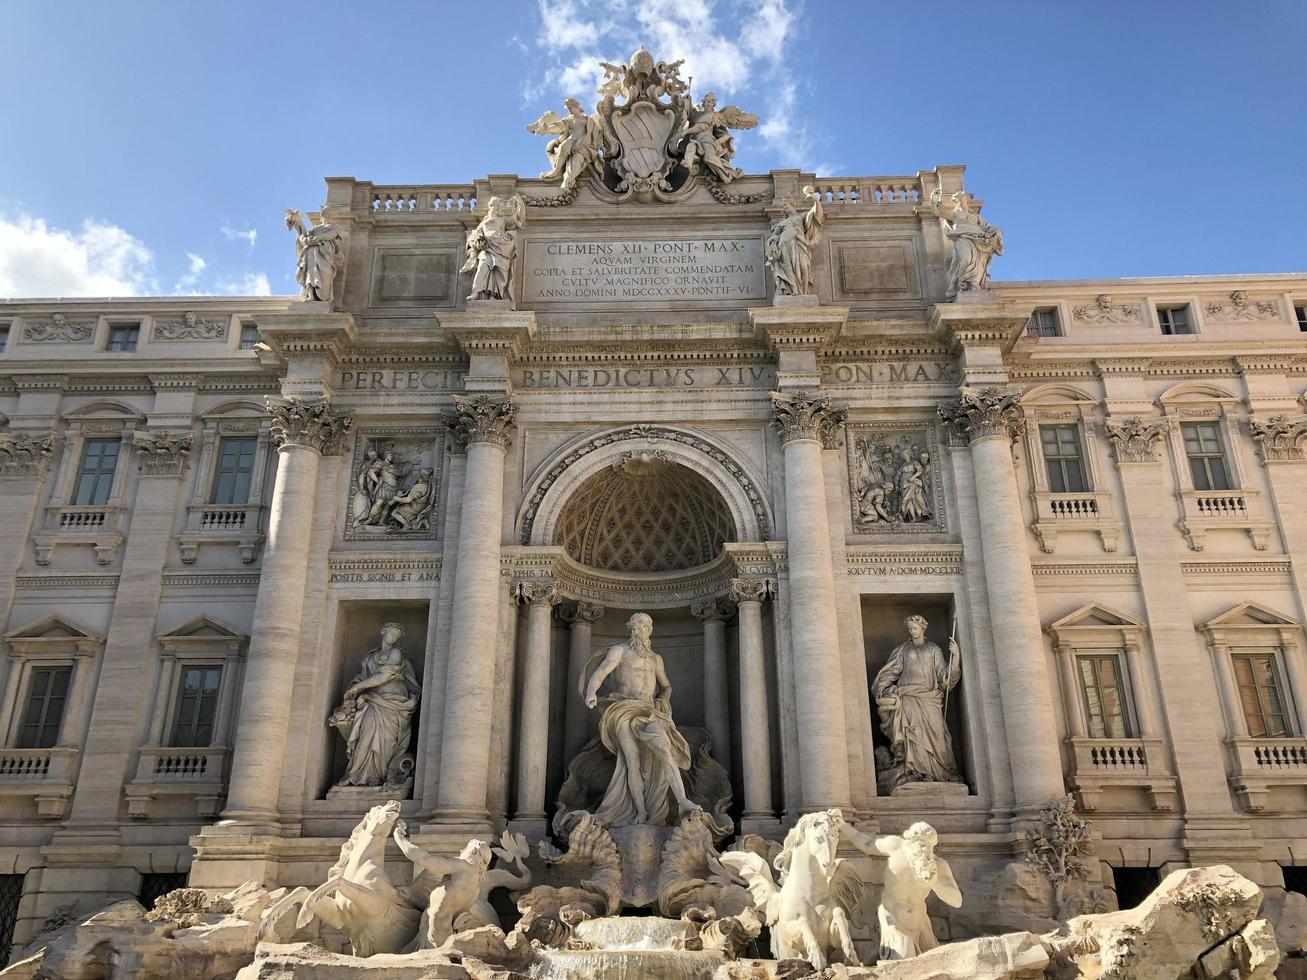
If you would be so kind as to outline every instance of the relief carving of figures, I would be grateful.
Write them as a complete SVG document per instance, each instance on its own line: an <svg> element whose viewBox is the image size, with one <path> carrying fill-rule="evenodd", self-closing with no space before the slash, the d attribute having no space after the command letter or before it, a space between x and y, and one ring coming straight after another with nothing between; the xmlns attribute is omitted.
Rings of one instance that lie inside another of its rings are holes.
<svg viewBox="0 0 1307 980"><path fill-rule="evenodd" d="M954 245L948 268L947 300L953 301L961 292L986 289L989 279L989 265L993 255L1001 255L1003 251L1003 239L1001 230L982 219L972 196L963 191L952 193L948 207L942 204L942 188L935 188L930 197L930 210L939 219L944 235Z"/></svg>
<svg viewBox="0 0 1307 980"><path fill-rule="evenodd" d="M1274 300L1250 302L1245 290L1235 290L1230 295L1229 305L1223 302L1208 303L1206 307L1208 315L1215 319L1235 321L1251 321L1278 318L1280 309Z"/></svg>
<svg viewBox="0 0 1307 980"><path fill-rule="evenodd" d="M692 111L683 135L682 163L691 175L697 174L702 164L720 183L726 184L742 175L742 170L731 165L735 153L734 140L730 133L730 129L745 130L754 128L758 122L758 117L733 105L718 109L716 93L709 92L703 98L701 104Z"/></svg>
<svg viewBox="0 0 1307 980"><path fill-rule="evenodd" d="M370 443L355 467L348 527L350 531L369 533L383 531L392 533L430 531L436 495L434 466L426 465L433 454L429 443L412 445L401 452L392 441Z"/></svg>
<svg viewBox="0 0 1307 980"><path fill-rule="evenodd" d="M286 227L295 233L297 257L296 279L301 288L301 301L332 302L334 295L334 279L339 268L344 235L341 228L323 221L310 228L306 226L301 211L288 208L285 215Z"/></svg>
<svg viewBox="0 0 1307 980"><path fill-rule="evenodd" d="M1141 307L1137 304L1124 304L1114 305L1112 297L1107 294L1101 294L1096 297L1094 307L1084 306L1073 308L1073 318L1081 322L1097 324L1124 323L1142 323Z"/></svg>
<svg viewBox="0 0 1307 980"><path fill-rule="evenodd" d="M933 525L939 523L935 502L936 486L930 448L920 440L928 436L925 432L903 434L865 431L849 438L855 527L859 529L891 529L908 525Z"/></svg>
<svg viewBox="0 0 1307 980"><path fill-rule="evenodd" d="M468 300L504 300L513 301L512 264L516 251L518 234L526 219L526 203L521 195L515 194L510 198L492 197L488 203L486 216L468 235L466 241L467 259L459 272L472 275L472 285Z"/></svg>
<svg viewBox="0 0 1307 980"><path fill-rule="evenodd" d="M889 758L878 758L878 779L884 792L910 782L961 782L945 714L948 694L959 682L961 675L960 653L956 642L950 638L948 657L944 655L939 646L925 638L927 623L923 617L915 615L904 621L910 637L894 650L873 681L872 693L881 717L881 729L890 741Z"/></svg>
<svg viewBox="0 0 1307 980"><path fill-rule="evenodd" d="M411 786L414 760L408 749L411 738L411 718L417 707L421 690L412 667L397 645L403 634L403 626L388 622L381 629L381 645L365 655L359 670L346 689L342 703L329 717L328 724L337 729L346 740L347 768L337 786L380 786L391 791L402 791Z"/></svg>
<svg viewBox="0 0 1307 980"><path fill-rule="evenodd" d="M766 245L766 260L772 268L778 295L806 295L812 292L812 248L820 241L824 217L821 201L810 184L802 188L803 197L812 201L811 209L801 213L791 200L785 200L786 215L773 223Z"/></svg>
<svg viewBox="0 0 1307 980"><path fill-rule="evenodd" d="M152 338L159 341L208 340L220 340L226 335L228 321L201 319L195 311L187 311L180 321L162 321L155 324Z"/></svg>

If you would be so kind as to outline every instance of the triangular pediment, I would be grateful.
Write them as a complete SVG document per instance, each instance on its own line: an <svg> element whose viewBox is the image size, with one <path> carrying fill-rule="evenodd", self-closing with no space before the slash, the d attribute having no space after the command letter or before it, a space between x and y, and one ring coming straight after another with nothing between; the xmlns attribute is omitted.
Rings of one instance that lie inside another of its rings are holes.
<svg viewBox="0 0 1307 980"><path fill-rule="evenodd" d="M1096 602L1092 602L1083 606L1051 625L1049 630L1061 630L1071 628L1113 627L1117 628L1126 627L1140 628L1143 624L1134 618Z"/></svg>
<svg viewBox="0 0 1307 980"><path fill-rule="evenodd" d="M5 635L7 641L38 639L85 639L100 640L100 636L57 614L51 614L39 620Z"/></svg>
<svg viewBox="0 0 1307 980"><path fill-rule="evenodd" d="M1268 607L1255 602L1249 601L1239 605L1205 624L1207 629L1249 627L1284 627L1295 627L1299 625L1296 621Z"/></svg>
<svg viewBox="0 0 1307 980"><path fill-rule="evenodd" d="M206 614L200 614L166 632L157 635L156 639L163 640L189 639L240 640L248 639L246 634Z"/></svg>

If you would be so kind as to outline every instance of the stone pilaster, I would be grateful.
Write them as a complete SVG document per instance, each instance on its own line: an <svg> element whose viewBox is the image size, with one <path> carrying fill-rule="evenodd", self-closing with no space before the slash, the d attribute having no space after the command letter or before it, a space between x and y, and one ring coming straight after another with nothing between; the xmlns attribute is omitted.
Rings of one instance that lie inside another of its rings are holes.
<svg viewBox="0 0 1307 980"><path fill-rule="evenodd" d="M729 603L719 598L712 598L691 604L691 613L703 623L703 682L705 726L712 740L711 754L729 773L732 759L731 723L726 668L726 622L732 611Z"/></svg>
<svg viewBox="0 0 1307 980"><path fill-rule="evenodd" d="M1054 692L1046 657L1011 447L1024 425L1019 392L990 387L961 386L957 403L939 407L940 415L954 433L969 444L976 491L991 627L999 670L999 689L1018 817L1031 816L1064 791L1053 699Z"/></svg>
<svg viewBox="0 0 1307 980"><path fill-rule="evenodd" d="M520 702L516 713L518 722L517 781L517 806L512 828L534 840L546 837L545 789L548 755L552 632L551 627L553 609L560 600L557 590L550 581L520 583L515 589L515 600L527 607L527 631Z"/></svg>
<svg viewBox="0 0 1307 980"><path fill-rule="evenodd" d="M744 796L741 833L766 833L776 830L775 814L772 807L770 710L768 700L762 616L762 604L774 594L774 582L764 579L732 579L730 597L738 609L739 684L741 755Z"/></svg>
<svg viewBox="0 0 1307 980"><path fill-rule="evenodd" d="M268 398L272 435L280 454L270 506L269 527L235 733L232 769L225 819L275 832L283 757L280 747L286 742L289 713L285 707L292 692L300 643L320 457L337 452L341 438L352 423L352 416L334 413L324 399Z"/></svg>
<svg viewBox="0 0 1307 980"><path fill-rule="evenodd" d="M795 693L800 771L800 808L806 812L830 808L851 809L841 660L836 624L836 603L822 449L836 435L845 413L830 406L827 395L798 393L773 393L774 425L783 445L791 630L795 671Z"/></svg>
<svg viewBox="0 0 1307 980"><path fill-rule="evenodd" d="M568 664L565 695L564 764L568 764L585 745L589 723L589 712L584 706L579 687L582 672L592 653L593 624L605 615L604 607L585 601L579 601L563 609L562 618L569 626Z"/></svg>

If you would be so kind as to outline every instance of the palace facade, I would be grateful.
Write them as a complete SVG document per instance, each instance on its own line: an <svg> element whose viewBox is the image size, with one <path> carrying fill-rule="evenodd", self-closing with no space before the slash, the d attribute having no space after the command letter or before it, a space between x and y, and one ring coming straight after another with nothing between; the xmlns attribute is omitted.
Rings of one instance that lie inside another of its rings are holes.
<svg viewBox="0 0 1307 980"><path fill-rule="evenodd" d="M674 199L618 199L583 180L565 194L545 181L498 175L462 185L384 186L333 178L312 225L340 233L326 297L8 301L0 309L0 913L18 943L63 909L193 885L316 884L367 807L398 796L414 839L435 850L510 826L537 841L548 834L570 762L596 731L577 682L593 651L624 636L632 613L650 613L680 727L703 730L729 779L735 829L775 837L805 811L836 806L868 834L929 820L979 922L1038 812L1066 791L1093 822L1104 885L1126 899L1178 865L1229 863L1273 893L1307 882L1307 275L998 282L948 298L954 246L930 201L962 190L963 167L942 166L907 177L825 178L787 170L694 185ZM943 651L956 639L962 678L941 703L961 781L888 781L892 752L872 684L914 614ZM348 746L328 721L388 622L418 684L409 751L382 785L343 785ZM494 198L526 204L507 266L512 299L470 301L464 244ZM769 231L806 184L822 208L821 234L811 247L811 296L779 298L766 262Z"/></svg>

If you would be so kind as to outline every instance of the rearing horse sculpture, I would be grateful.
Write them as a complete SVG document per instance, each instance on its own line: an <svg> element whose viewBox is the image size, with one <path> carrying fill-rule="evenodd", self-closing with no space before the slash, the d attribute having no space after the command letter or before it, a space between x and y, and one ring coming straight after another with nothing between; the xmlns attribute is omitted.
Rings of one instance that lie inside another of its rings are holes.
<svg viewBox="0 0 1307 980"><path fill-rule="evenodd" d="M861 909L863 885L850 863L836 857L843 817L837 809L803 815L785 838L782 850L773 863L780 876L778 885L765 858L749 851L732 851L721 855L721 862L743 878L771 932L772 952L776 959L804 959L820 970L833 961L859 965L851 936L850 917Z"/></svg>
<svg viewBox="0 0 1307 980"><path fill-rule="evenodd" d="M349 935L355 957L368 957L378 953L404 952L414 944L421 914L389 880L384 869L384 850L400 812L400 803L391 801L372 808L355 828L341 850L338 862L329 870L327 881L311 892L303 887L295 888L267 909L260 921L257 937L261 941L288 911L298 904L297 929L305 928L316 918L330 926L344 930Z"/></svg>

